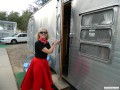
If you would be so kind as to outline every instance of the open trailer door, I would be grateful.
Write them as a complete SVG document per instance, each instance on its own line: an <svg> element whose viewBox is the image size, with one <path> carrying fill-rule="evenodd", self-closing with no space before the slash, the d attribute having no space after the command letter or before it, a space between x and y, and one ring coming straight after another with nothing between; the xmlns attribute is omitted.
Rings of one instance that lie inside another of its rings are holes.
<svg viewBox="0 0 120 90"><path fill-rule="evenodd" d="M62 43L62 37L63 23L63 8L64 10L63 4L63 0L57 0L57 15L56 13L57 17L56 15L57 18L56 25L57 23L56 28L56 38L60 41L59 45L57 45L55 53L56 53L55 57L56 55L56 66L55 64L56 74L57 72L59 79L61 76L61 71L62 73L61 69L62 71L61 67L62 68L61 62L62 64L61 60L62 62L62 56L61 52L62 48L61 49Z"/></svg>

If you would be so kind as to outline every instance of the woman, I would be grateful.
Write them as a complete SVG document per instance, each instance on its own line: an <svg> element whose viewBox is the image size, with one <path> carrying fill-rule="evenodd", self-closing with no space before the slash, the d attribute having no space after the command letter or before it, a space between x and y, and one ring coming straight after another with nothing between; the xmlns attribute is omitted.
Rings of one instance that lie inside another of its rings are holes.
<svg viewBox="0 0 120 90"><path fill-rule="evenodd" d="M47 58L47 55L52 53L55 47L59 42L58 40L55 40L52 46L50 48L50 45L48 41L47 41L49 36L48 35L47 29L43 28L42 28L38 30L37 37L38 41L36 41L35 46L35 56L32 61L28 69L21 85L21 90L41 90L39 89L48 90L53 90L51 86L52 86L53 82L52 84L52 79L50 69L48 62L46 58Z"/></svg>

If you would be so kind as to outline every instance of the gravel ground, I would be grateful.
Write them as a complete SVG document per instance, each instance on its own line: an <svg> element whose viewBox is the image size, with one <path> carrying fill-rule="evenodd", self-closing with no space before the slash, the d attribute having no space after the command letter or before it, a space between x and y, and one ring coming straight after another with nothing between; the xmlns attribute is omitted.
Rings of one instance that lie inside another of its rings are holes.
<svg viewBox="0 0 120 90"><path fill-rule="evenodd" d="M13 70L14 74L18 73L23 71L23 65L24 61L28 55L32 54L31 53L28 49L27 47L27 43L20 43L18 44L13 45L11 43L6 49L11 63Z"/></svg>

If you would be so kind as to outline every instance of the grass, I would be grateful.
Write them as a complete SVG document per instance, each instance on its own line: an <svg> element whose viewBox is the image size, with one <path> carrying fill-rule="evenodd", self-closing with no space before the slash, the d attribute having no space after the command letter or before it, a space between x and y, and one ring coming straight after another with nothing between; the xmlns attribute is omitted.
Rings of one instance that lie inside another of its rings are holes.
<svg viewBox="0 0 120 90"><path fill-rule="evenodd" d="M6 48L10 45L1 44L0 43L0 48Z"/></svg>
<svg viewBox="0 0 120 90"><path fill-rule="evenodd" d="M15 74L16 79L18 88L18 90L20 90L20 86L24 77L25 73L26 72L22 72Z"/></svg>

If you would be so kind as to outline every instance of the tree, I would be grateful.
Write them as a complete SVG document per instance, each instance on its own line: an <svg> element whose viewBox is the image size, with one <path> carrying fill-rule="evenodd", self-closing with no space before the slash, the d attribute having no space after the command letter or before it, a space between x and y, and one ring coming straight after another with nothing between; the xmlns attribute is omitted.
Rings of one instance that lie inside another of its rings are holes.
<svg viewBox="0 0 120 90"><path fill-rule="evenodd" d="M10 12L10 14L6 14L6 12L1 12L0 10L0 20L9 21L17 22L17 26L19 30L20 29L22 31L27 31L27 30L28 25L27 27L28 23L29 20L31 15L37 10L38 10L38 7L34 6L36 7L33 6L30 6L27 10L23 11L22 15L20 17L20 13L16 12L12 12L14 11Z"/></svg>
<svg viewBox="0 0 120 90"><path fill-rule="evenodd" d="M28 8L28 11L33 13L37 11L39 8L40 7L36 6L30 4Z"/></svg>
<svg viewBox="0 0 120 90"><path fill-rule="evenodd" d="M12 12L14 11L10 12L10 13L7 18L8 22L9 21L17 22L18 24L20 14L17 12Z"/></svg>
<svg viewBox="0 0 120 90"><path fill-rule="evenodd" d="M21 29L23 31L27 31L28 22L30 17L32 14L32 12L29 12L27 9L25 12L24 10L22 16L20 16L19 20L20 18L18 26L20 30Z"/></svg>
<svg viewBox="0 0 120 90"><path fill-rule="evenodd" d="M27 10L25 12L24 10L21 16L20 15L18 12L12 12L14 11L10 12L11 13L7 15L6 12L0 12L0 20L9 21L17 22L17 26L19 30L20 29L22 31L26 31L27 29L28 22L30 17L32 13L33 12L31 12Z"/></svg>
<svg viewBox="0 0 120 90"><path fill-rule="evenodd" d="M50 0L36 0L35 3L39 6L41 6L48 2Z"/></svg>
<svg viewBox="0 0 120 90"><path fill-rule="evenodd" d="M7 13L5 12L0 12L0 20L7 20Z"/></svg>

